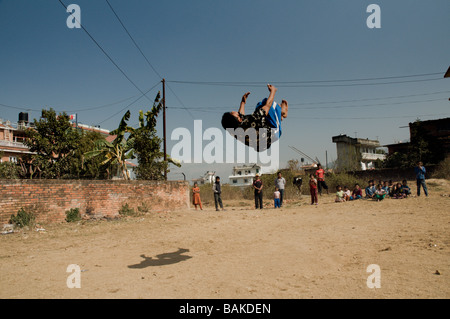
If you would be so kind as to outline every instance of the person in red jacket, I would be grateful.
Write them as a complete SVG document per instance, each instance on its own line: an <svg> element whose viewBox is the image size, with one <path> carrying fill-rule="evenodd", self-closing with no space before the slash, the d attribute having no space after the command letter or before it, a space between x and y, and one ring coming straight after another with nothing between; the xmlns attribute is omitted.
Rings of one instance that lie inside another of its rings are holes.
<svg viewBox="0 0 450 319"><path fill-rule="evenodd" d="M311 205L315 205L314 204L318 205L318 198L317 193L318 195L317 188L317 181L312 173L311 175L310 173L310 178L309 182L311 198Z"/></svg>
<svg viewBox="0 0 450 319"><path fill-rule="evenodd" d="M327 195L328 193L329 195L327 183L326 185L324 178L325 172L320 163L319 163L317 167L318 168L315 173L316 177L317 175L318 185L318 192L321 196L322 194L322 188L327 190Z"/></svg>

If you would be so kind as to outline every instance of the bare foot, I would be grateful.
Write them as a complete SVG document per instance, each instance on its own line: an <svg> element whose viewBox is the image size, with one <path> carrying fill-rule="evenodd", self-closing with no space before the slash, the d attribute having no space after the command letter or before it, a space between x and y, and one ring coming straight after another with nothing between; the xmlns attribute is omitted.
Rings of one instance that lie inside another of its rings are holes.
<svg viewBox="0 0 450 319"><path fill-rule="evenodd" d="M282 118L286 118L288 114L288 103L287 101L283 99L281 103L281 112Z"/></svg>

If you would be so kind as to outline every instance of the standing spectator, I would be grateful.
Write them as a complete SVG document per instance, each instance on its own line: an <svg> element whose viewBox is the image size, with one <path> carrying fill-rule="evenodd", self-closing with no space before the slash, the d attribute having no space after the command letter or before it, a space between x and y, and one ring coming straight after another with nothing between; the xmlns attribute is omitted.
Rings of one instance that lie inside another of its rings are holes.
<svg viewBox="0 0 450 319"><path fill-rule="evenodd" d="M199 188L197 183L195 181L193 189L193 206L194 204L196 211L197 209L198 204L199 206L202 211L202 205L200 197L200 188Z"/></svg>
<svg viewBox="0 0 450 319"><path fill-rule="evenodd" d="M315 173L317 177L318 183L318 191L321 196L322 194L322 188L327 190L327 194L329 193L327 184L325 182L324 178L325 172L322 167L321 164L318 164L317 168L318 168Z"/></svg>
<svg viewBox="0 0 450 319"><path fill-rule="evenodd" d="M281 194L278 188L276 187L275 186L274 199L274 208L278 208L282 207L280 205L280 200Z"/></svg>
<svg viewBox="0 0 450 319"><path fill-rule="evenodd" d="M286 181L282 175L282 173L278 171L277 178L275 181L275 185L278 189L280 193L280 207L284 206L283 205L283 197L284 199Z"/></svg>
<svg viewBox="0 0 450 319"><path fill-rule="evenodd" d="M255 209L259 209L258 208L262 209L263 207L263 195L262 191L263 185L262 181L260 178L259 174L256 174L256 177L253 183L254 192L255 202Z"/></svg>
<svg viewBox="0 0 450 319"><path fill-rule="evenodd" d="M312 173L311 175L310 173L310 178L309 182L311 198L311 205L315 205L314 204L318 205L318 196L317 185L317 181Z"/></svg>
<svg viewBox="0 0 450 319"><path fill-rule="evenodd" d="M417 184L417 196L420 196L420 189L422 185L422 187L426 196L428 196L428 192L427 187L425 180L426 169L425 168L423 165L423 163L419 161L417 164L417 167L415 167L415 171Z"/></svg>
<svg viewBox="0 0 450 319"><path fill-rule="evenodd" d="M221 190L220 177L218 176L217 175L215 183L213 185L214 196L216 211L219 211L219 205L223 211L224 210L222 201L221 196Z"/></svg>

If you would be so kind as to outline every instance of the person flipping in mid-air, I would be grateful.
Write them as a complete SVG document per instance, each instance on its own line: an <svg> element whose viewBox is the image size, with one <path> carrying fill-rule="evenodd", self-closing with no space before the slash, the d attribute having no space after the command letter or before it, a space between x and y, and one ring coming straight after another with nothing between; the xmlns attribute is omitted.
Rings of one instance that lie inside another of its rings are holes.
<svg viewBox="0 0 450 319"><path fill-rule="evenodd" d="M250 92L245 93L242 98L238 112L227 112L222 115L222 127L231 133L234 137L247 145L255 148L259 152L270 148L271 144L277 140L281 135L281 121L288 116L288 104L286 100L282 100L280 107L274 100L277 89L273 85L267 84L270 93L269 97L264 99L256 105L254 112L245 116L245 105ZM251 128L255 130L255 136L247 130ZM231 129L235 131L232 134L228 129ZM237 128L242 128L242 130L236 132Z"/></svg>

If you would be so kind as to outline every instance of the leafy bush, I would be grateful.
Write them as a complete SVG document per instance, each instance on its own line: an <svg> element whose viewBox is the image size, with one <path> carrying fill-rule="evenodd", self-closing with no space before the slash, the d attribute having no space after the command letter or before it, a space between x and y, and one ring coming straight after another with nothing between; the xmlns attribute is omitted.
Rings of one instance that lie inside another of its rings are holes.
<svg viewBox="0 0 450 319"><path fill-rule="evenodd" d="M35 225L35 221L36 217L35 213L31 211L27 211L23 208L22 208L18 211L17 215L11 215L10 223L14 224L18 227L22 228L26 226L30 226L30 227Z"/></svg>
<svg viewBox="0 0 450 319"><path fill-rule="evenodd" d="M3 162L5 163L0 163L0 179L16 179L20 178L20 168L16 163L10 162Z"/></svg>
<svg viewBox="0 0 450 319"><path fill-rule="evenodd" d="M120 215L125 216L136 216L137 214L135 210L126 203L120 208L119 213Z"/></svg>
<svg viewBox="0 0 450 319"><path fill-rule="evenodd" d="M80 208L74 208L76 209L71 209L65 212L66 214L66 221L69 222L75 222L81 220L81 215L79 209Z"/></svg>
<svg viewBox="0 0 450 319"><path fill-rule="evenodd" d="M448 157L439 163L432 176L434 178L439 178L450 179L450 156L448 156Z"/></svg>
<svg viewBox="0 0 450 319"><path fill-rule="evenodd" d="M144 214L149 212L150 210L150 208L147 203L143 202L142 205L137 207L139 213Z"/></svg>

